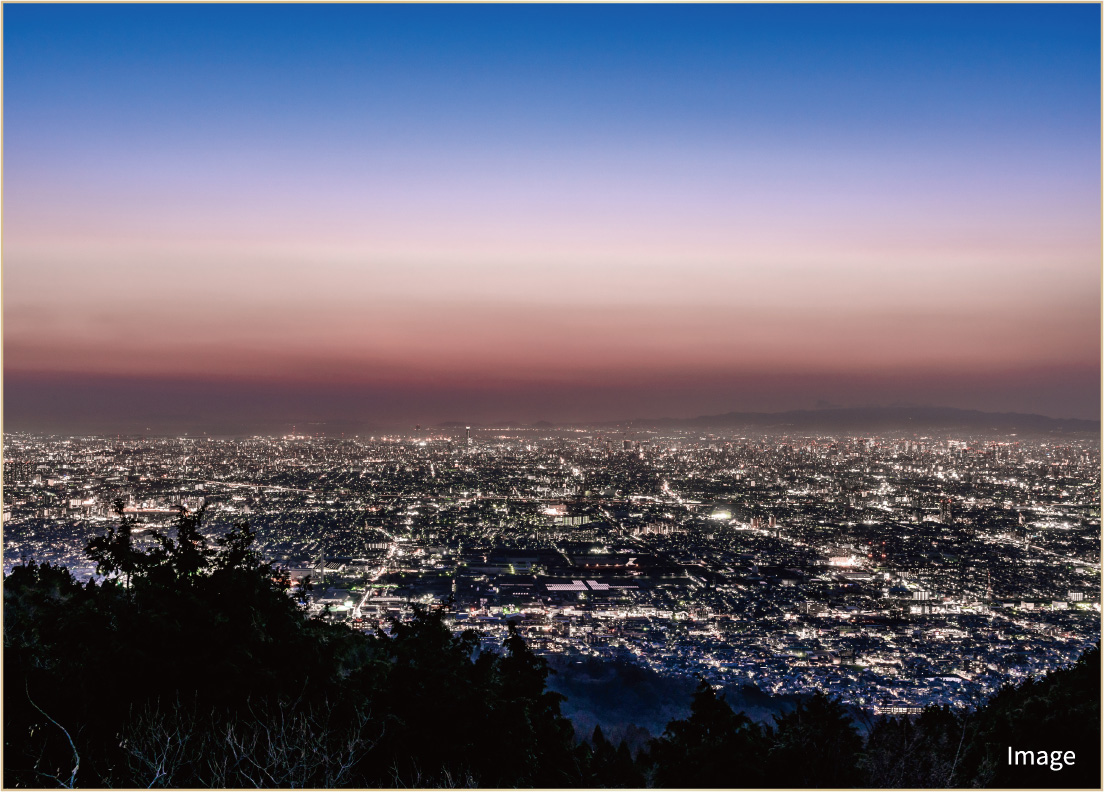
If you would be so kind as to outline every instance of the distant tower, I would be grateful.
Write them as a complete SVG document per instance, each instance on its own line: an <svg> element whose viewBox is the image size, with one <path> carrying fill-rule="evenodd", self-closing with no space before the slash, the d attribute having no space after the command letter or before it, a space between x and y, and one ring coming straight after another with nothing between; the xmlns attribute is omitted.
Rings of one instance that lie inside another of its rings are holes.
<svg viewBox="0 0 1104 792"><path fill-rule="evenodd" d="M466 443L469 447L472 443L470 431L470 426L466 426Z"/></svg>

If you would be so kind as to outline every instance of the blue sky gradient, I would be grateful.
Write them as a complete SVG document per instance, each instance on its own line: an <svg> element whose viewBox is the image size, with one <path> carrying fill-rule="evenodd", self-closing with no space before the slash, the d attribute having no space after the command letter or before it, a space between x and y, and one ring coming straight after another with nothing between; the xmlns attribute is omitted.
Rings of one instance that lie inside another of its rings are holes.
<svg viewBox="0 0 1104 792"><path fill-rule="evenodd" d="M20 382L68 377L202 379L214 390L247 377L277 388L324 380L370 393L427 389L425 422L463 391L467 411L528 413L508 391L572 381L570 412L533 401L533 419L630 417L644 410L677 414L903 400L1092 417L1099 413L1100 215L1100 5L1090 4L950 4L874 5L182 5L8 4L4 12L5 377L18 419ZM685 384L677 398L633 402L632 395L677 375ZM633 379L625 398L611 398L602 371ZM978 390L979 370L1004 384ZM801 371L810 373L808 392L792 386ZM472 381L501 383L474 397Z"/></svg>

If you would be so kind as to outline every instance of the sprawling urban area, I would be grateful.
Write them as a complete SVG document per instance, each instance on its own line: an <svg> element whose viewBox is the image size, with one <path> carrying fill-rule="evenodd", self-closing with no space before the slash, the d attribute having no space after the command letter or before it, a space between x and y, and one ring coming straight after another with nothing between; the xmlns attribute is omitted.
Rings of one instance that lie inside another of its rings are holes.
<svg viewBox="0 0 1104 792"><path fill-rule="evenodd" d="M80 579L96 574L83 547L122 515L137 519L136 536L171 528L181 511L203 512L204 531L213 537L247 520L266 559L286 571L313 614L364 630L386 629L420 605L443 608L454 630L474 630L498 646L509 621L517 621L532 647L542 653L630 660L664 674L701 676L717 685L754 685L767 694L799 694L821 689L873 712L909 713L929 704L969 705L1002 685L1067 663L1100 637L1100 457L1096 436L770 436L694 430L499 428L448 425L387 436L209 438L49 437L12 433L4 435L3 512L5 573L25 558L65 565Z"/></svg>

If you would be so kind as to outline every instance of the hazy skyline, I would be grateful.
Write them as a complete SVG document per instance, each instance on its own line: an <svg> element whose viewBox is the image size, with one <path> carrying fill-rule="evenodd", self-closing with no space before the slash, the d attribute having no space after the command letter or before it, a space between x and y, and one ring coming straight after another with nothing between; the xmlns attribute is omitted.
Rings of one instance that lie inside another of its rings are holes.
<svg viewBox="0 0 1104 792"><path fill-rule="evenodd" d="M514 420L600 420L810 407L822 400L843 404L908 402L1097 419L1100 407L1100 8L1096 5L449 6L6 5L4 6L4 418L9 429L200 428L251 420L338 420L369 423Z"/></svg>

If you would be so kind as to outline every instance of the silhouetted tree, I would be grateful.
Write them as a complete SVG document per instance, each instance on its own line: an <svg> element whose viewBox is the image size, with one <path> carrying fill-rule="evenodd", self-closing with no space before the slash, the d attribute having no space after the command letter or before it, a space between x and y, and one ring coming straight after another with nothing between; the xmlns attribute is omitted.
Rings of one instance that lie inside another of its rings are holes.
<svg viewBox="0 0 1104 792"><path fill-rule="evenodd" d="M945 707L927 707L917 718L881 718L876 720L867 738L860 762L864 773L865 783L872 787L907 788L947 787L952 785L954 764L962 739L964 718Z"/></svg>
<svg viewBox="0 0 1104 792"><path fill-rule="evenodd" d="M129 594L131 578L149 560L147 556L133 547L133 530L137 521L134 515L125 515L125 502L120 498L116 498L113 503L114 510L120 518L118 526L109 527L104 535L95 537L86 545L86 555L96 563L96 571L104 576L120 575L124 577L125 587Z"/></svg>
<svg viewBox="0 0 1104 792"><path fill-rule="evenodd" d="M587 768L585 786L605 788L637 788L645 786L645 778L631 755L628 746L623 739L616 748L606 739L599 724L591 735L589 747L585 742L579 747L584 748L582 762Z"/></svg>
<svg viewBox="0 0 1104 792"><path fill-rule="evenodd" d="M963 745L955 769L954 782L960 786L1029 787L1099 787L1101 782L1100 694L1101 690L1100 644L1096 643L1068 668L1056 670L1039 679L1029 679L1017 686L1006 685L975 712L966 716ZM1009 766L1008 748L1013 750L1075 752L1075 765L1052 771L1048 763L1041 766Z"/></svg>
<svg viewBox="0 0 1104 792"><path fill-rule="evenodd" d="M350 631L309 619L287 594L274 570L248 549L252 537L239 528L218 548L210 548L199 530L201 516L181 513L171 534L156 534L149 549L142 551L132 538L133 521L116 503L121 522L89 542L88 553L111 578L81 586L64 569L31 563L16 568L5 580L5 770L6 785L42 785L47 778L70 777L74 752L81 757L76 783L96 786L120 782L121 737L131 711L182 695L203 705L242 710L247 701L257 702L289 693L317 698L334 692L340 686L342 666L352 644L363 640Z"/></svg>
<svg viewBox="0 0 1104 792"><path fill-rule="evenodd" d="M670 721L662 737L652 742L650 755L656 785L662 787L757 787L764 783L762 760L766 747L762 730L742 713L736 714L723 698L716 695L712 687L702 680L693 696L690 715L687 719Z"/></svg>
<svg viewBox="0 0 1104 792"><path fill-rule="evenodd" d="M774 717L775 727L767 760L766 785L789 787L840 787L855 786L861 778L857 763L862 742L845 708L835 700L818 691L806 700L799 702L794 710Z"/></svg>
<svg viewBox="0 0 1104 792"><path fill-rule="evenodd" d="M505 652L497 662L497 700L492 716L495 731L500 735L504 775L497 783L508 783L506 779L513 779L516 784L531 786L565 786L580 783L582 773L573 744L573 729L569 721L560 714L560 704L564 696L544 689L549 671L545 660L536 656L522 639L515 622L509 622L507 637L503 644Z"/></svg>

